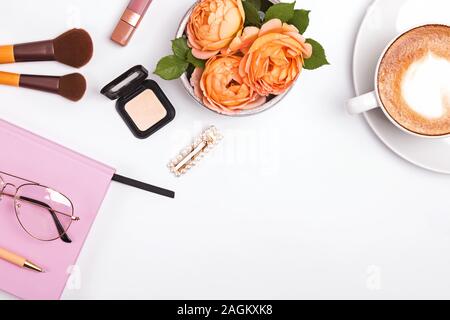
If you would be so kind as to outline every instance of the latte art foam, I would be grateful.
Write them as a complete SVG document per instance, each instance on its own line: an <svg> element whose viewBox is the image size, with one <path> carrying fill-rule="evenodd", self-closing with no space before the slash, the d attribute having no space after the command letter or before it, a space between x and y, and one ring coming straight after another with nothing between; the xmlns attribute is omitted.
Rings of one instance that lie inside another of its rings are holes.
<svg viewBox="0 0 450 320"><path fill-rule="evenodd" d="M425 57L413 63L407 70L404 75L401 89L403 97L410 108L419 114L430 119L442 117L445 113L449 111L450 83L450 61L444 58L437 56L430 51Z"/></svg>
<svg viewBox="0 0 450 320"><path fill-rule="evenodd" d="M387 50L380 64L377 78L378 94L385 110L393 120L402 127L414 133L427 136L442 136L450 134L450 27L443 25L426 25L412 30L399 37Z"/></svg>

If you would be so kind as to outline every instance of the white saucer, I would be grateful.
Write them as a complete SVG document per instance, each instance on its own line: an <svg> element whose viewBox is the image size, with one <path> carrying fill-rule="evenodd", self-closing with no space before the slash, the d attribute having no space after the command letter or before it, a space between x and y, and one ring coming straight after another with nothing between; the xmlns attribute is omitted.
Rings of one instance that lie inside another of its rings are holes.
<svg viewBox="0 0 450 320"><path fill-rule="evenodd" d="M403 32L415 26L431 23L450 24L450 0L375 0L368 9L360 28L355 45L353 63L353 72L355 92L359 95L373 90L373 81L377 60L388 42ZM441 173L450 174L450 139L443 139L431 140L413 136L403 132L392 124L385 116L382 111L379 109L367 112L364 116L370 126L379 138L393 151L401 157L422 168Z"/></svg>

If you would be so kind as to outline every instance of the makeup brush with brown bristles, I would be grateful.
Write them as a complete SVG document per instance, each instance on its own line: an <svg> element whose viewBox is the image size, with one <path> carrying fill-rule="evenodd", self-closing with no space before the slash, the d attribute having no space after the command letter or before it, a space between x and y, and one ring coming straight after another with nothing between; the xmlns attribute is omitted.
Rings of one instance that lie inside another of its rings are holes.
<svg viewBox="0 0 450 320"><path fill-rule="evenodd" d="M73 29L64 33L55 39L21 44L0 46L0 64L19 62L42 61L56 61L74 67L79 68L87 64L93 56L93 44L90 35L84 29Z"/></svg>
<svg viewBox="0 0 450 320"><path fill-rule="evenodd" d="M78 101L83 97L86 90L86 80L81 74L77 73L70 74L63 76L49 76L31 75L19 74L4 72L0 72L0 84L18 87L33 89L56 94L72 101Z"/></svg>

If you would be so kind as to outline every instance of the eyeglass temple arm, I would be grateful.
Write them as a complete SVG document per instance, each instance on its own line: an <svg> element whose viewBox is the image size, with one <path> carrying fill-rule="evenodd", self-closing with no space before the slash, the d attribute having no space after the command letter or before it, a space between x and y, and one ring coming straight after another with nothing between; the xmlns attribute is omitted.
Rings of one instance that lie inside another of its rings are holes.
<svg viewBox="0 0 450 320"><path fill-rule="evenodd" d="M59 214L70 218L74 221L79 221L80 219L79 217L75 217L71 215L55 210L52 209L54 213L58 213ZM47 204L37 201L33 202L32 203L38 206L43 207L46 209L50 208L49 207ZM15 196L7 193L1 192L0 191L0 196L3 195L12 198L16 197ZM22 198L23 200L25 199L23 198ZM27 199L26 201L28 201Z"/></svg>
<svg viewBox="0 0 450 320"><path fill-rule="evenodd" d="M116 174L114 174L111 180L131 187L132 187L163 196L170 198L175 198L175 192L162 188L155 186L139 181L123 176Z"/></svg>
<svg viewBox="0 0 450 320"><path fill-rule="evenodd" d="M72 241L68 235L67 234L65 230L57 216L54 210L48 205L47 204L37 200L26 197L20 197L20 199L43 207L47 209L50 213L57 229L60 235L61 240L66 243L71 243Z"/></svg>

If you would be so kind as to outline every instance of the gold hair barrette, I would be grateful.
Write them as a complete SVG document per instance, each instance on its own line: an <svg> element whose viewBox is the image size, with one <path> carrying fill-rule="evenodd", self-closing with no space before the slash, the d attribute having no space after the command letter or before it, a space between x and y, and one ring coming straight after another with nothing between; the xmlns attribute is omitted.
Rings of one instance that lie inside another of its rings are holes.
<svg viewBox="0 0 450 320"><path fill-rule="evenodd" d="M219 132L215 126L212 126L206 130L189 146L185 149L174 159L171 162L168 166L171 172L175 174L178 177L186 173L190 169L194 166L204 157L205 153L208 153L223 137Z"/></svg>

